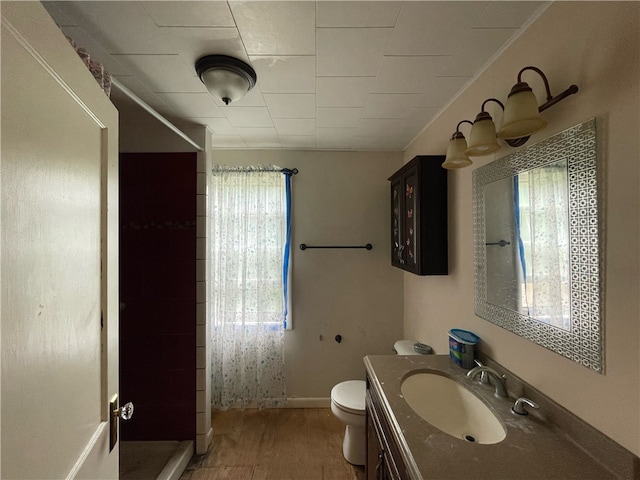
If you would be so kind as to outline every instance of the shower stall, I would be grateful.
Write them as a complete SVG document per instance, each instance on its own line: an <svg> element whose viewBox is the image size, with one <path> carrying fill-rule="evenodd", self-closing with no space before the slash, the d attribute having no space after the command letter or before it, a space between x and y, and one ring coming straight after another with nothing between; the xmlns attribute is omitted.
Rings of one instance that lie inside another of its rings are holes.
<svg viewBox="0 0 640 480"><path fill-rule="evenodd" d="M122 403L133 402L136 412L130 420L121 422L120 469L121 478L175 479L179 477L193 454L196 434L196 217L196 153L121 153L120 161L120 396Z"/></svg>

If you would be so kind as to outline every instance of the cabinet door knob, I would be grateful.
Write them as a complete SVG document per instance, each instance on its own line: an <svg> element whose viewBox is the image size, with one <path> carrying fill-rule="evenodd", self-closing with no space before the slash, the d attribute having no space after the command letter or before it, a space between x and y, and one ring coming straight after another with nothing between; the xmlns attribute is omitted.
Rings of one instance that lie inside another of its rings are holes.
<svg viewBox="0 0 640 480"><path fill-rule="evenodd" d="M404 256L403 255L405 247L404 243L403 245L399 245L398 250L398 257L400 264L404 264L405 262Z"/></svg>
<svg viewBox="0 0 640 480"><path fill-rule="evenodd" d="M379 452L378 457L378 462L375 468L375 479L377 480L381 480L381 479L380 475L382 466L384 461L384 450L383 450Z"/></svg>

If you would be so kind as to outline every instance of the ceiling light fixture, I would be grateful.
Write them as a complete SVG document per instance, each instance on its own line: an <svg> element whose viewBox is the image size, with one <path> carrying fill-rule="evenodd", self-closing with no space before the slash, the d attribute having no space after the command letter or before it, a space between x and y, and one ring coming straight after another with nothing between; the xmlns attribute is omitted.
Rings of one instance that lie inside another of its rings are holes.
<svg viewBox="0 0 640 480"><path fill-rule="evenodd" d="M472 163L468 156L477 156L488 155L502 148L497 141L498 137L514 148L524 145L532 134L546 127L547 122L540 117L540 113L567 97L578 92L578 87L574 84L556 96L552 96L547 78L539 68L532 66L527 66L520 70L517 77L517 82L512 88L505 105L495 98L489 98L482 103L481 111L473 122L468 146L459 128L462 123L472 123L465 119L456 126L456 131L451 138L443 168L459 168L467 166ZM539 74L544 83L546 91L546 102L539 106L531 88L528 84L522 81L522 73L528 70L532 70ZM502 128L496 133L496 128L492 118L485 110L486 103L492 101L497 103L504 112ZM460 150L463 144L464 141L464 151Z"/></svg>
<svg viewBox="0 0 640 480"><path fill-rule="evenodd" d="M252 67L246 63L236 58L224 55L208 55L199 59L196 63L195 68L198 76L205 85L210 93L228 105L243 98L246 93L254 87L257 81L257 77L256 73Z"/></svg>

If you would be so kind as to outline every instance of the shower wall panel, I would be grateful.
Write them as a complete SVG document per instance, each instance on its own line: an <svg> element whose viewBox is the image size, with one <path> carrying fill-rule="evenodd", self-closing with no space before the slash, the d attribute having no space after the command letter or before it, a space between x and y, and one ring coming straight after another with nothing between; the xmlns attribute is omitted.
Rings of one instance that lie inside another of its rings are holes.
<svg viewBox="0 0 640 480"><path fill-rule="evenodd" d="M195 436L195 376L196 354L195 327L196 308L196 153L124 154L120 155L120 297L121 303L120 326L120 402L133 401L136 412L130 421L121 423L121 439L126 440L193 440Z"/></svg>

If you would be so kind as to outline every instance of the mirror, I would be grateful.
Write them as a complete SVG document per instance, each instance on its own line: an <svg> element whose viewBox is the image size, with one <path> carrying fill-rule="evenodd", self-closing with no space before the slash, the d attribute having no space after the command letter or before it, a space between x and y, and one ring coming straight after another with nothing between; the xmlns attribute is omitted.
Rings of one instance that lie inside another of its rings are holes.
<svg viewBox="0 0 640 480"><path fill-rule="evenodd" d="M483 318L600 373L604 372L602 317L600 226L595 118L473 171L475 286L475 312Z"/></svg>

